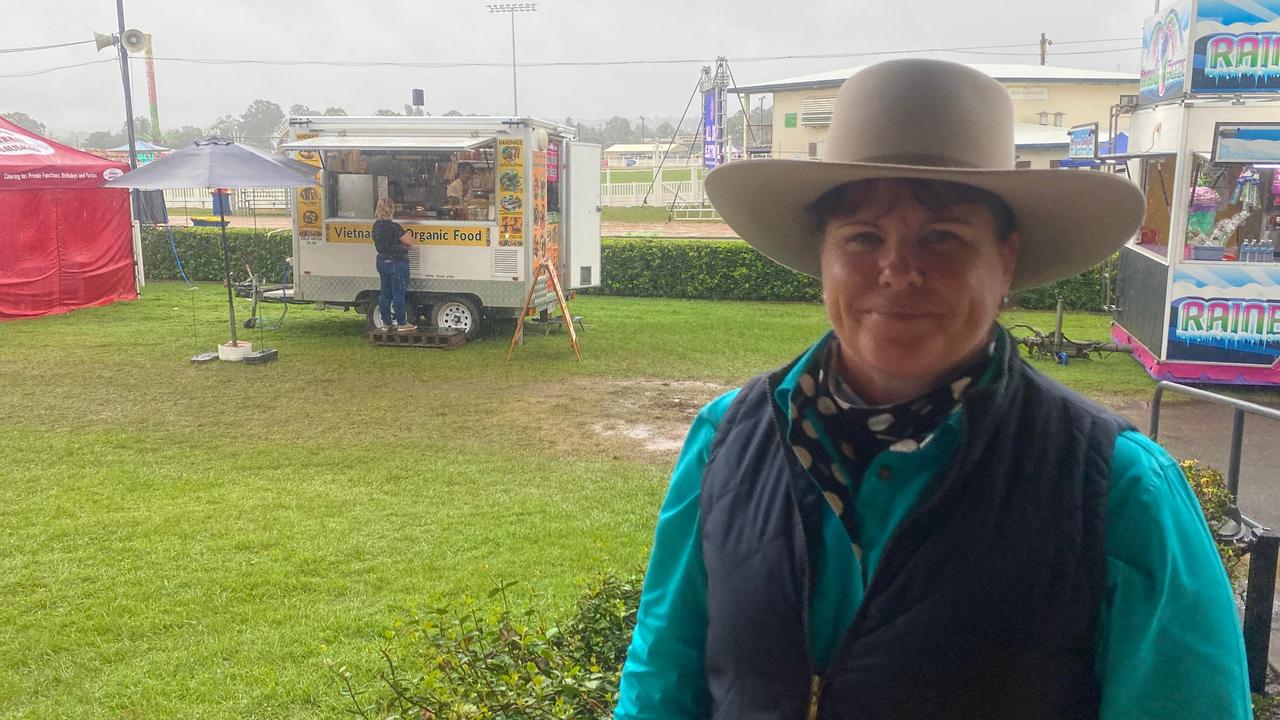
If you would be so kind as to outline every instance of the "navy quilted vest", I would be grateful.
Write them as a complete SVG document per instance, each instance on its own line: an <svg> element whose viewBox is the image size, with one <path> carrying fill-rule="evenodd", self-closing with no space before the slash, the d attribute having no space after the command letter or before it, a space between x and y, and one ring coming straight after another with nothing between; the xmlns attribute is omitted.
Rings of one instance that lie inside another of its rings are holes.
<svg viewBox="0 0 1280 720"><path fill-rule="evenodd" d="M815 675L807 628L823 496L800 466L786 440L787 418L771 399L777 383L790 368L751 380L731 405L713 442L701 493L702 546L708 578L709 627L705 660L714 718L803 720L816 707L820 718L882 720L930 718L1097 718L1100 693L1094 666L1094 638L1105 582L1105 503L1111 454L1117 434L1130 427L1125 421L1033 371L1013 353L1006 351L1004 380L974 392L966 403L960 446L891 537L850 628L822 677Z"/></svg>

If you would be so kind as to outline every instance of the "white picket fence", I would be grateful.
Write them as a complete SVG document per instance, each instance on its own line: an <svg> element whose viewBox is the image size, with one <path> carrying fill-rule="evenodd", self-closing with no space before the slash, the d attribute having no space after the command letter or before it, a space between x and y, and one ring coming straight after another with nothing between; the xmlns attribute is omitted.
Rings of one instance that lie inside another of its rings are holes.
<svg viewBox="0 0 1280 720"><path fill-rule="evenodd" d="M701 179L697 181L669 182L601 182L601 201L604 206L617 207L630 207L645 204L652 206L669 205L673 202L684 203L703 203L705 196ZM269 188L265 189L240 189L232 191L231 208L233 212L242 213L257 210L289 210L292 206L292 192L286 188ZM176 189L163 191L166 203L171 209L182 208L212 210L212 200L208 191L201 189Z"/></svg>
<svg viewBox="0 0 1280 720"><path fill-rule="evenodd" d="M288 210L292 208L292 191L287 188L258 188L256 189L234 189L231 194L231 210L237 212L245 212L257 209ZM210 191L203 189L166 189L164 193L166 205L171 208L195 208L212 210L213 205Z"/></svg>
<svg viewBox="0 0 1280 720"><path fill-rule="evenodd" d="M701 203L705 198L705 193L701 182L677 182L641 183L623 183L601 184L601 198L603 206L618 207L630 207L645 204L653 206L669 205L674 201L685 203Z"/></svg>

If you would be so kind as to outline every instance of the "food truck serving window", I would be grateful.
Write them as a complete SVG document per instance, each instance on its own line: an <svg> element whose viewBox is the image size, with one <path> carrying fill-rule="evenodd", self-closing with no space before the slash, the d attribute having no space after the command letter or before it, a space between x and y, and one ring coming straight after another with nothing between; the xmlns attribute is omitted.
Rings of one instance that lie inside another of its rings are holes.
<svg viewBox="0 0 1280 720"><path fill-rule="evenodd" d="M1140 158L1140 180L1146 200L1146 211L1143 223L1133 244L1146 251L1167 258L1170 244L1171 222L1177 164L1175 154Z"/></svg>
<svg viewBox="0 0 1280 720"><path fill-rule="evenodd" d="M1196 155L1188 212L1186 259L1197 260L1267 263L1275 262L1277 246L1280 242L1280 164L1263 163L1214 162Z"/></svg>
<svg viewBox="0 0 1280 720"><path fill-rule="evenodd" d="M326 183L326 216L330 218L353 219L371 219L379 198L389 197L395 205L394 218L412 220L431 220L435 219L489 221L495 218L494 142L490 141L465 149L368 148L356 149L325 149L323 153Z"/></svg>

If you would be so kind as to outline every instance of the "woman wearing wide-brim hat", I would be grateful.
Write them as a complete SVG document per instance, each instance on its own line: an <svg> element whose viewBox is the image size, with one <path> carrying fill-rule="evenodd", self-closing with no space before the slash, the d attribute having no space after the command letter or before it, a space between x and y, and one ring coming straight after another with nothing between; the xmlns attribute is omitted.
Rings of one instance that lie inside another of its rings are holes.
<svg viewBox="0 0 1280 720"><path fill-rule="evenodd" d="M717 168L706 180L708 194L724 218L747 242L778 263L820 278L832 330L793 361L708 404L693 422L660 515L636 628L623 673L616 718L1246 718L1251 716L1243 647L1230 587L1195 498L1173 459L1124 420L1048 379L1022 361L995 318L1006 293L1078 274L1115 252L1140 227L1145 201L1128 180L1098 172L1015 169L1011 99L1000 83L966 66L930 60L900 60L867 67L847 81L838 94L823 161L749 160Z"/></svg>

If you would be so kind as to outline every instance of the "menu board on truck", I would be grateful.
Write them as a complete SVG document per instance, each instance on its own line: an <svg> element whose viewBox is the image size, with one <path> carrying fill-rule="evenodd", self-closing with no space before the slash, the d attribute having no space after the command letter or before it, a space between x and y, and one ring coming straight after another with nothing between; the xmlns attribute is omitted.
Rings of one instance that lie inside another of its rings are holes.
<svg viewBox="0 0 1280 720"><path fill-rule="evenodd" d="M304 187L295 189L295 203L299 237L301 241L313 243L321 241L324 235L323 218L323 190L319 187ZM320 169L321 165L320 153L313 151L300 151L295 154L296 159ZM302 140L318 137L318 133L298 132L295 139Z"/></svg>
<svg viewBox="0 0 1280 720"><path fill-rule="evenodd" d="M526 182L524 171L524 147L523 140L516 138L498 139L497 146L497 160L499 193L498 202L499 245L506 247L522 247L525 241L525 229L524 225L525 211L524 205Z"/></svg>
<svg viewBox="0 0 1280 720"><path fill-rule="evenodd" d="M555 262L557 249L548 246L547 219L547 153L543 151L534 151L531 156L532 178L532 203L531 214L533 244L535 262L547 257Z"/></svg>

